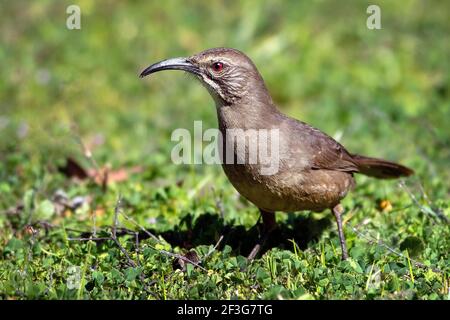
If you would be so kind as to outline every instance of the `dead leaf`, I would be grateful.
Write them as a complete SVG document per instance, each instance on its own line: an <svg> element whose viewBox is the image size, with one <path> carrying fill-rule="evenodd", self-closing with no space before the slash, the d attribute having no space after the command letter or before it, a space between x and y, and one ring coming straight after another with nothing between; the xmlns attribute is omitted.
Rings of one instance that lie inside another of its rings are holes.
<svg viewBox="0 0 450 320"><path fill-rule="evenodd" d="M65 175L67 177L72 178L76 178L82 180L83 180L89 177L88 172L72 158L68 157L67 160L66 165L58 168L58 171Z"/></svg>
<svg viewBox="0 0 450 320"><path fill-rule="evenodd" d="M192 250L187 252L183 257L189 260L190 261L184 260L186 259L179 258L174 261L173 266L176 269L180 269L184 271L186 271L186 264L190 263L189 261L194 262L192 263L198 264L200 260L196 252Z"/></svg>
<svg viewBox="0 0 450 320"><path fill-rule="evenodd" d="M72 158L68 158L65 166L58 168L61 173L70 178L74 178L78 180L84 180L89 178L97 184L101 186L105 189L108 184L116 182L122 182L128 180L131 174L139 173L143 171L143 166L136 166L129 168L120 168L116 170L112 170L110 166L107 165L98 169L92 168L85 169Z"/></svg>

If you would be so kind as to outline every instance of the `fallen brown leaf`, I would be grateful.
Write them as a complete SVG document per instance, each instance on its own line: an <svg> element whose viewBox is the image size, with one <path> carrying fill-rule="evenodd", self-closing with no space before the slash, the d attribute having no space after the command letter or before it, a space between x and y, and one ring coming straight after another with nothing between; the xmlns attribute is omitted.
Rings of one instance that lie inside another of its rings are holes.
<svg viewBox="0 0 450 320"><path fill-rule="evenodd" d="M58 168L61 173L70 178L74 178L78 180L82 180L91 179L97 184L105 188L108 184L116 182L122 182L128 180L131 174L139 173L143 171L143 166L136 166L129 168L121 168L114 170L109 166L105 166L98 169L92 168L85 169L72 158L68 158L65 166Z"/></svg>

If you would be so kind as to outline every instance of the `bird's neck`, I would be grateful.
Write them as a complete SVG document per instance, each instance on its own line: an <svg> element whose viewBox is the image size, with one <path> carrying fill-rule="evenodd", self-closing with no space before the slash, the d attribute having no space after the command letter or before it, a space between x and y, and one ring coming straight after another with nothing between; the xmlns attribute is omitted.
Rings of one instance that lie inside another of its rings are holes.
<svg viewBox="0 0 450 320"><path fill-rule="evenodd" d="M275 105L261 75L257 72L250 75L247 84L241 88L241 93L234 99L229 99L232 101L225 101L216 93L210 92L215 101L220 129L261 129L265 129L269 124L276 125L281 114Z"/></svg>
<svg viewBox="0 0 450 320"><path fill-rule="evenodd" d="M280 113L273 103L269 95L270 100L263 101L263 99L242 99L233 104L220 103L220 101L216 101L217 112L219 125L219 129L223 131L226 129L267 129L267 124L272 118L271 127L277 123L273 121L273 118Z"/></svg>

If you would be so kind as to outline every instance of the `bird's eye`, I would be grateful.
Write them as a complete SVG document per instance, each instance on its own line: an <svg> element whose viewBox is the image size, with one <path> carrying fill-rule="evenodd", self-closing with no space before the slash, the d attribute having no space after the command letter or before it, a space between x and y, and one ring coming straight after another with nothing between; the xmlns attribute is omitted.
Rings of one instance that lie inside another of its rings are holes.
<svg viewBox="0 0 450 320"><path fill-rule="evenodd" d="M212 69L216 72L221 72L223 69L223 63L219 62L216 62L212 64Z"/></svg>

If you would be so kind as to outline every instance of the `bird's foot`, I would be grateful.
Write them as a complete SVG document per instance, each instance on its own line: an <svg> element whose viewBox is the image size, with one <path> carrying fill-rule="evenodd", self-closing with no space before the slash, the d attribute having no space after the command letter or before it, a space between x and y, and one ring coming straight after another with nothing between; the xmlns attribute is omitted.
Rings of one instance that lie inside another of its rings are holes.
<svg viewBox="0 0 450 320"><path fill-rule="evenodd" d="M259 239L257 243L253 248L250 253L247 257L248 260L254 260L257 255L266 242L269 237L269 234L271 233L264 233Z"/></svg>
<svg viewBox="0 0 450 320"><path fill-rule="evenodd" d="M346 245L346 241L343 229L342 219L342 215L344 211L343 207L339 204L332 209L332 211L335 217L337 223L338 231L339 238L342 252L342 260L347 260L348 258L348 253Z"/></svg>
<svg viewBox="0 0 450 320"><path fill-rule="evenodd" d="M263 223L261 224L259 228L263 230L260 232L260 236L257 243L253 248L250 253L247 257L248 260L253 260L257 255L268 239L270 235L273 231L277 229L277 226L275 218L275 213L273 212L268 212L260 209L262 219Z"/></svg>
<svg viewBox="0 0 450 320"><path fill-rule="evenodd" d="M248 260L253 260L258 254L274 233L278 230L279 230L277 226L275 225L270 228L270 229L263 225L262 228L263 229L261 234L256 245L253 248L250 253L247 257Z"/></svg>
<svg viewBox="0 0 450 320"><path fill-rule="evenodd" d="M247 257L248 260L250 261L254 260L254 259L260 250L261 248L261 244L259 243L257 244L256 244L250 253Z"/></svg>

